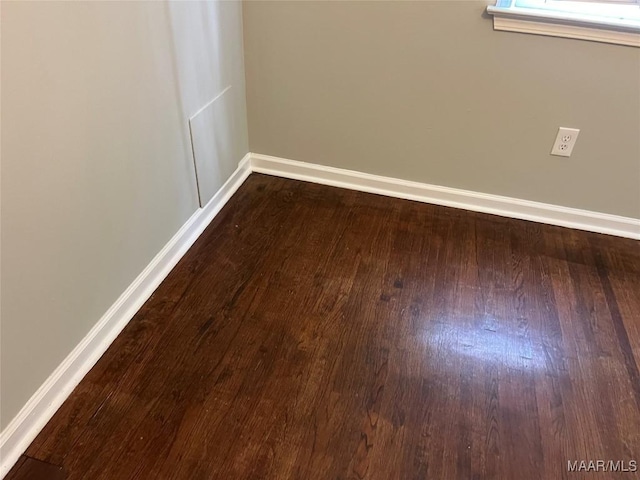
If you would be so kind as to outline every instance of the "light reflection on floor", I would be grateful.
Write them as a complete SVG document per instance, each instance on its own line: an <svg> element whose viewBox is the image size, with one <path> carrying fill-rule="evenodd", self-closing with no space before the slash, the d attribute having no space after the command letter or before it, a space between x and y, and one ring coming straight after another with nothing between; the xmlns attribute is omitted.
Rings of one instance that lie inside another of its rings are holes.
<svg viewBox="0 0 640 480"><path fill-rule="evenodd" d="M517 321L498 321L492 318L491 322L482 322L485 324L490 323L491 327L480 325L471 325L467 322L460 322L459 324L438 322L433 324L424 334L424 341L435 350L447 350L452 354L489 363L496 363L510 368L544 370L546 366L544 347L540 343L533 342L528 334L520 331L513 332L517 327Z"/></svg>

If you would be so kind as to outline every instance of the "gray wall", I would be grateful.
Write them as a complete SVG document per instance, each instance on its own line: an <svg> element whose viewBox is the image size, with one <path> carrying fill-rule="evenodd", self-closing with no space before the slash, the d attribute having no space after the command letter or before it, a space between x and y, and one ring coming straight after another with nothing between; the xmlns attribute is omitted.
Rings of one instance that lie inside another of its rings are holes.
<svg viewBox="0 0 640 480"><path fill-rule="evenodd" d="M250 148L254 152L434 184L640 218L640 49L575 40L493 31L491 19L482 15L488 2L446 1L396 2L245 2L244 27ZM582 129L572 157L567 159L548 155L559 126Z"/></svg>
<svg viewBox="0 0 640 480"><path fill-rule="evenodd" d="M232 113L235 136L227 141L236 151L237 163L248 150L242 46L242 15L240 3L86 2L2 2L2 106L1 251L2 255L1 394L0 426L4 428L29 398L198 207L198 201L187 119L228 85L233 85Z"/></svg>

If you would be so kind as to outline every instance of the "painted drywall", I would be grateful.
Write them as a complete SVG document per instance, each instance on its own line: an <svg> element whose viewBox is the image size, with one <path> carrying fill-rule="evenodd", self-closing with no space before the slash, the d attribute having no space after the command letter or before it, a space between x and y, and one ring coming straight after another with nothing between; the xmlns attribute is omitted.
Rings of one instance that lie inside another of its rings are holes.
<svg viewBox="0 0 640 480"><path fill-rule="evenodd" d="M230 122L234 124L234 137L227 140L240 160L248 150L242 44L242 10L238 2L2 2L2 110L1 247L2 251L1 398L0 424L4 429L22 406L199 206L188 127L188 118L231 84Z"/></svg>
<svg viewBox="0 0 640 480"><path fill-rule="evenodd" d="M640 219L640 49L593 42L493 31L491 18L483 13L488 2L451 1L393 2L244 2L244 31L250 147L253 152L416 181L631 217ZM559 125L582 129L571 159L549 156Z"/></svg>

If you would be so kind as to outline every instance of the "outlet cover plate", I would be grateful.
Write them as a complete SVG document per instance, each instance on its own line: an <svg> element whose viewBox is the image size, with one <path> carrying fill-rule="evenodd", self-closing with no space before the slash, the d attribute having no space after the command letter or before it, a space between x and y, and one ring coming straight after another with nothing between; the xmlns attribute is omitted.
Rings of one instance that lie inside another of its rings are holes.
<svg viewBox="0 0 640 480"><path fill-rule="evenodd" d="M579 129L560 127L550 155L570 157L578 137L580 131Z"/></svg>

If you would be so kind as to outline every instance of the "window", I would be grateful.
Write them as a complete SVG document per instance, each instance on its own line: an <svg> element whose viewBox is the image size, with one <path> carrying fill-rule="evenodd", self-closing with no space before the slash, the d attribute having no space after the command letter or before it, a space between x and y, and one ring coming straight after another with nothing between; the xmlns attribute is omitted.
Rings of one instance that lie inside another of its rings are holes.
<svg viewBox="0 0 640 480"><path fill-rule="evenodd" d="M640 0L497 0L496 5L487 7L487 12L493 16L495 30L511 31L581 39L640 47Z"/></svg>

